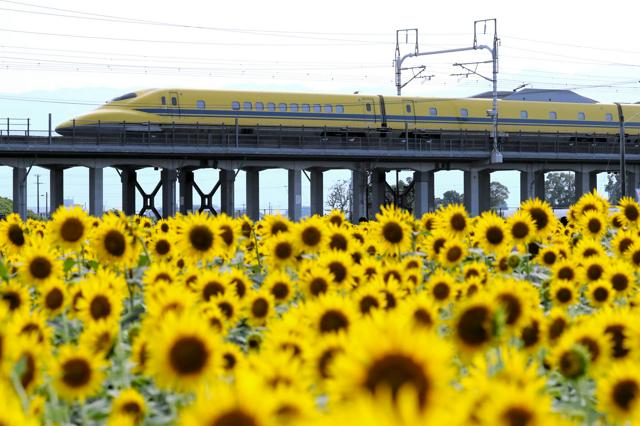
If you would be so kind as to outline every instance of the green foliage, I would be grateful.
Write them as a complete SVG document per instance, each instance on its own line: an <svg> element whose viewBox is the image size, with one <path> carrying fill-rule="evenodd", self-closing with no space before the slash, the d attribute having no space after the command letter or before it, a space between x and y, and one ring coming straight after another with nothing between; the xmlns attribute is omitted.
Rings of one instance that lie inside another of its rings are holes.
<svg viewBox="0 0 640 426"><path fill-rule="evenodd" d="M490 184L490 208L495 209L506 208L507 206L506 200L508 199L510 192L508 188L504 185L496 181L492 181Z"/></svg>
<svg viewBox="0 0 640 426"><path fill-rule="evenodd" d="M550 203L553 208L567 208L576 201L575 186L575 177L574 173L568 172L551 172L546 174L545 178L544 187L546 201Z"/></svg>
<svg viewBox="0 0 640 426"><path fill-rule="evenodd" d="M605 187L605 191L607 192L609 199L610 203L617 204L622 195L621 194L621 183L619 179L619 173L607 173L607 183Z"/></svg>
<svg viewBox="0 0 640 426"><path fill-rule="evenodd" d="M435 202L436 208L441 206L445 206L451 204L464 204L464 194L461 194L454 190L450 190L443 193L443 198L436 197Z"/></svg>

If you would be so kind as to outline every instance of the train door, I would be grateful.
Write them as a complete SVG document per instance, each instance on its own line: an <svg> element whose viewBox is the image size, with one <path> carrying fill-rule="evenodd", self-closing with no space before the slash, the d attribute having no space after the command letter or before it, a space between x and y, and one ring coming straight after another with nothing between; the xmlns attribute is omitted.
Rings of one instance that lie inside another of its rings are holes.
<svg viewBox="0 0 640 426"><path fill-rule="evenodd" d="M373 98L360 98L358 100L360 105L362 105L362 109L361 113L365 115L367 122L366 126L370 124L376 125L375 124L378 120L375 102Z"/></svg>
<svg viewBox="0 0 640 426"><path fill-rule="evenodd" d="M179 93L177 92L169 92L169 96L167 108L171 113L171 114L176 116L180 116L180 105L179 100L180 102Z"/></svg>
<svg viewBox="0 0 640 426"><path fill-rule="evenodd" d="M402 109L403 107L403 113L405 121L410 127L415 127L415 104L413 100L404 99L402 102L403 104Z"/></svg>

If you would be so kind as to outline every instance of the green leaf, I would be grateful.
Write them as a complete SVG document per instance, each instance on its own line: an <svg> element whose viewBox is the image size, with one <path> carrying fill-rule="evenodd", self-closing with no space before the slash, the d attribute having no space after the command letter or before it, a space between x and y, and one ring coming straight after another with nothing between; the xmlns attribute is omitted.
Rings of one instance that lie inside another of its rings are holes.
<svg viewBox="0 0 640 426"><path fill-rule="evenodd" d="M73 268L76 263L76 260L72 258L66 258L64 262L64 273L66 274Z"/></svg>
<svg viewBox="0 0 640 426"><path fill-rule="evenodd" d="M0 278L6 282L10 281L9 280L9 276L8 271L5 265L3 260L0 260Z"/></svg>
<svg viewBox="0 0 640 426"><path fill-rule="evenodd" d="M151 263L150 258L145 254L141 254L138 261L138 267L145 267L150 265Z"/></svg>

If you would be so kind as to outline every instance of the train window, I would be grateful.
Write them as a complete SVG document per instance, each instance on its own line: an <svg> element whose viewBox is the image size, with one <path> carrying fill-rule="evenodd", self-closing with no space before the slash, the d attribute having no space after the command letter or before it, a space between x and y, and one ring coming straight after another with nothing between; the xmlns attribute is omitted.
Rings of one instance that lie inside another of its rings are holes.
<svg viewBox="0 0 640 426"><path fill-rule="evenodd" d="M407 113L411 113L411 106L412 105L408 104L406 106L406 111Z"/></svg>
<svg viewBox="0 0 640 426"><path fill-rule="evenodd" d="M605 120L608 121L613 121L613 117L611 113L605 113Z"/></svg>
<svg viewBox="0 0 640 426"><path fill-rule="evenodd" d="M206 108L206 104L204 100L197 100L196 103L196 107L199 109L204 109Z"/></svg>
<svg viewBox="0 0 640 426"><path fill-rule="evenodd" d="M171 97L171 102L172 106L177 106L177 98L175 97Z"/></svg>
<svg viewBox="0 0 640 426"><path fill-rule="evenodd" d="M131 92L112 99L112 102L121 101L131 99L136 97L137 96L136 93Z"/></svg>
<svg viewBox="0 0 640 426"><path fill-rule="evenodd" d="M247 111L253 110L252 109L252 102L246 101L243 104L243 109Z"/></svg>
<svg viewBox="0 0 640 426"><path fill-rule="evenodd" d="M290 106L290 111L293 112L298 112L299 106L297 103L291 103Z"/></svg>
<svg viewBox="0 0 640 426"><path fill-rule="evenodd" d="M339 113L344 113L344 106L342 105L336 105L336 112Z"/></svg>
<svg viewBox="0 0 640 426"><path fill-rule="evenodd" d="M264 110L264 106L263 102L256 102L255 105L255 109L258 111L262 111Z"/></svg>
<svg viewBox="0 0 640 426"><path fill-rule="evenodd" d="M233 101L232 104L232 110L236 111L240 110L240 103L237 101Z"/></svg>
<svg viewBox="0 0 640 426"><path fill-rule="evenodd" d="M318 112L317 113L321 112L321 105L319 104L314 104L313 109L314 107L314 112Z"/></svg>
<svg viewBox="0 0 640 426"><path fill-rule="evenodd" d="M161 105L166 105L166 98L167 97L163 96L161 98Z"/></svg>
<svg viewBox="0 0 640 426"><path fill-rule="evenodd" d="M287 104L285 103L279 103L278 107L281 112L286 112L287 110Z"/></svg>
<svg viewBox="0 0 640 426"><path fill-rule="evenodd" d="M438 115L438 111L437 108L433 107L430 107L429 110L429 115L432 116L436 116Z"/></svg>
<svg viewBox="0 0 640 426"><path fill-rule="evenodd" d="M460 116L463 117L468 117L468 109L464 108L461 108L460 111Z"/></svg>
<svg viewBox="0 0 640 426"><path fill-rule="evenodd" d="M324 107L324 111L325 113L329 113L333 112L333 106L330 104L325 104Z"/></svg>
<svg viewBox="0 0 640 426"><path fill-rule="evenodd" d="M267 107L268 111L273 112L276 110L275 104L273 102L269 102L267 105Z"/></svg>
<svg viewBox="0 0 640 426"><path fill-rule="evenodd" d="M558 119L557 118L557 113L554 111L550 111L549 114L549 119L554 120Z"/></svg>
<svg viewBox="0 0 640 426"><path fill-rule="evenodd" d="M578 120L580 120L584 121L586 118L585 113L583 112L578 112L578 117L577 115Z"/></svg>
<svg viewBox="0 0 640 426"><path fill-rule="evenodd" d="M372 107L370 103L366 103L366 110L367 112L371 112L372 111Z"/></svg>
<svg viewBox="0 0 640 426"><path fill-rule="evenodd" d="M528 119L528 112L524 110L522 111L520 111L520 118L523 119Z"/></svg>
<svg viewBox="0 0 640 426"><path fill-rule="evenodd" d="M310 105L308 104L302 104L302 112L308 112L306 113L310 112Z"/></svg>

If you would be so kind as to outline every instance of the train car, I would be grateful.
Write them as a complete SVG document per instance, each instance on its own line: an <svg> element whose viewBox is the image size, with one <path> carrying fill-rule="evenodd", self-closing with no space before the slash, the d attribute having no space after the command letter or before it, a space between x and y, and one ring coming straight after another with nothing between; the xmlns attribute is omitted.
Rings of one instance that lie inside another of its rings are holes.
<svg viewBox="0 0 640 426"><path fill-rule="evenodd" d="M239 126L247 130L260 126L276 126L330 130L334 132L376 131L404 135L423 135L445 131L487 132L492 130L492 100L484 98L430 98L273 92L175 89L148 89L125 94L114 99L95 110L60 124L55 130L62 135L119 132L161 132L168 129L185 128L203 129L209 126ZM499 132L553 133L570 135L575 134L617 134L619 130L619 113L616 104L498 100ZM626 128L628 132L640 131L640 104L627 104L622 106L623 114L627 117Z"/></svg>

